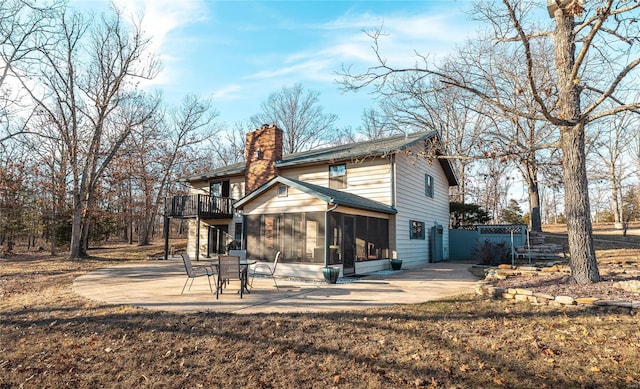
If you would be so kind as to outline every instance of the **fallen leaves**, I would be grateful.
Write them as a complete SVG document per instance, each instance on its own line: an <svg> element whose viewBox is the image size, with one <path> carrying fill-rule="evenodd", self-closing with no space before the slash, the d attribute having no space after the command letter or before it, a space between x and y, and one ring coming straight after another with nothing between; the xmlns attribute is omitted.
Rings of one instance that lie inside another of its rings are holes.
<svg viewBox="0 0 640 389"><path fill-rule="evenodd" d="M230 386L242 380L255 387L364 387L375 388L400 387L554 387L581 377L595 386L638 386L639 363L637 356L640 340L637 335L638 319L620 314L572 310L558 311L485 300L471 296L413 306L408 305L360 312L333 312L311 315L238 315L211 313L175 315L87 302L69 291L75 273L53 280L43 271L29 282L44 285L51 293L42 299L34 289L10 298L0 312L0 333L4 334L0 348L0 384L8 382L17 387L27 379L41 386L55 386L54 378L71 386L161 387ZM63 261L42 266L66 266ZM86 270L96 266L87 261Z"/></svg>

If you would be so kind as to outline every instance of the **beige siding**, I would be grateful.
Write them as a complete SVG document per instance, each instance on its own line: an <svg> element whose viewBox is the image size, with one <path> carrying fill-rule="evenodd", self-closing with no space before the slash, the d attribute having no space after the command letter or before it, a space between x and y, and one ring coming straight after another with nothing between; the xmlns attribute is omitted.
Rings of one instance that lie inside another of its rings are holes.
<svg viewBox="0 0 640 389"><path fill-rule="evenodd" d="M282 176L302 181L321 186L326 187L328 186L328 164L321 164L317 165L298 167L288 167L280 170L279 173Z"/></svg>
<svg viewBox="0 0 640 389"><path fill-rule="evenodd" d="M208 194L209 192L209 182L205 181L200 181L196 182L192 182L190 183L191 187L190 192L192 194Z"/></svg>
<svg viewBox="0 0 640 389"><path fill-rule="evenodd" d="M236 177L232 177L229 179L230 183L230 197L236 200L240 199L244 197L245 189L245 184L244 177L240 176ZM209 194L210 189L210 185L209 181L199 181L195 182L190 183L191 186L190 193L195 194Z"/></svg>
<svg viewBox="0 0 640 389"><path fill-rule="evenodd" d="M189 219L186 220L189 230L189 236L187 239L187 252L193 261L195 260L196 254L196 219Z"/></svg>
<svg viewBox="0 0 640 389"><path fill-rule="evenodd" d="M422 158L400 153L397 155L396 172L396 186L397 190L396 207L398 213L396 217L396 227L397 257L409 266L428 262L430 254L429 249L429 236L431 229L436 222L443 226L443 258L448 259L449 192L448 182L439 162L434 160L432 164ZM425 240L410 239L410 220L425 222ZM431 175L434 180L434 194L433 199L425 194L425 174Z"/></svg>
<svg viewBox="0 0 640 389"><path fill-rule="evenodd" d="M391 215L382 213L365 210L357 209L344 206L338 206L335 211L336 212L353 215L367 216L374 217L382 219L389 219Z"/></svg>
<svg viewBox="0 0 640 389"><path fill-rule="evenodd" d="M361 162L347 162L347 188L341 190L386 204L391 205L392 201L391 190L391 166L390 161L386 158L376 158L374 159L368 159ZM329 187L329 164L310 166L298 168L292 168L284 169L279 173L283 176L325 187Z"/></svg>
<svg viewBox="0 0 640 389"><path fill-rule="evenodd" d="M238 200L245 196L245 182L243 177L238 177L240 178L232 178L230 181L230 195L232 199Z"/></svg>
<svg viewBox="0 0 640 389"><path fill-rule="evenodd" d="M301 212L324 211L327 209L327 204L323 201L316 198L289 186L287 197L279 197L277 192L278 188L276 185L248 204L244 208L245 214L265 214L284 213Z"/></svg>

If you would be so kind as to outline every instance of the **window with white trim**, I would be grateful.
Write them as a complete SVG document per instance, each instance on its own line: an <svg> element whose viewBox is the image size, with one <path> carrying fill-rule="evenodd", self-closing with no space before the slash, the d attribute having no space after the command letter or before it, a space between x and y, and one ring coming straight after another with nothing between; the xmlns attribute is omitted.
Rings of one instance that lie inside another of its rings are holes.
<svg viewBox="0 0 640 389"><path fill-rule="evenodd" d="M329 166L329 187L333 189L343 189L347 187L346 176L346 164L340 164L338 165L333 165Z"/></svg>

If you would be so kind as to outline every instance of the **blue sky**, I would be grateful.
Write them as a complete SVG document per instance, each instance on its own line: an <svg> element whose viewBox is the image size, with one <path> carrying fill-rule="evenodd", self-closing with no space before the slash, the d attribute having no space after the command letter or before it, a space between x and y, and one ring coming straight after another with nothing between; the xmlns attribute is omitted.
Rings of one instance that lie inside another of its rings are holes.
<svg viewBox="0 0 640 389"><path fill-rule="evenodd" d="M335 81L342 64L363 70L375 63L370 40L362 31L381 26L387 34L382 42L382 50L390 64L409 65L415 63L414 50L437 57L445 55L477 30L462 10L470 5L469 1L234 1L190 0L116 0L117 5L125 9L125 14L138 14L144 10L144 29L153 39L154 49L163 61L163 71L150 85L163 90L167 101L174 103L189 93L211 98L220 115L218 120L230 127L236 122L245 120L260 110L260 103L272 93L299 82L307 89L320 92L320 103L326 112L339 115L338 127L350 126L354 129L360 125L362 110L376 105L366 92L342 93ZM98 9L107 5L107 0L76 0L71 3L77 6Z"/></svg>

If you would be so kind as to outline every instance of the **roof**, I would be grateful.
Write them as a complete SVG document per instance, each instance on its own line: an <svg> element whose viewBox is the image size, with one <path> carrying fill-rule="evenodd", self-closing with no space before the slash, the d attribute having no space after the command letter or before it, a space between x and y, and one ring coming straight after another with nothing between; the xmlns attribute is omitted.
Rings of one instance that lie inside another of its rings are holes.
<svg viewBox="0 0 640 389"><path fill-rule="evenodd" d="M282 160L275 163L276 168L288 167L316 163L337 161L366 156L382 156L404 150L433 137L438 137L437 131L428 131L405 135L400 135L387 138L353 143L349 144L294 153L283 156ZM245 163L242 162L219 168L196 176L182 178L183 181L199 181L235 175L241 175L245 173ZM448 180L450 186L454 186L458 183L449 160L445 159L438 159Z"/></svg>
<svg viewBox="0 0 640 389"><path fill-rule="evenodd" d="M281 176L277 176L264 184L257 189L234 204L235 208L242 209L248 203L255 199L277 184L283 184L297 189L307 194L317 198L330 204L345 206L359 209L391 214L396 214L397 210L393 207L379 202L350 193L332 189Z"/></svg>
<svg viewBox="0 0 640 389"><path fill-rule="evenodd" d="M243 175L245 170L245 162L241 162L219 168L203 174L186 177L181 178L180 181L188 181L186 182L207 180L219 177L226 177L234 175Z"/></svg>
<svg viewBox="0 0 640 389"><path fill-rule="evenodd" d="M283 157L282 161L277 162L276 167L283 167L296 165L345 159L355 157L378 155L383 155L406 149L420 142L437 135L437 131L431 131L427 132L421 132L409 135L400 135L387 138L360 142L325 148L290 154Z"/></svg>

